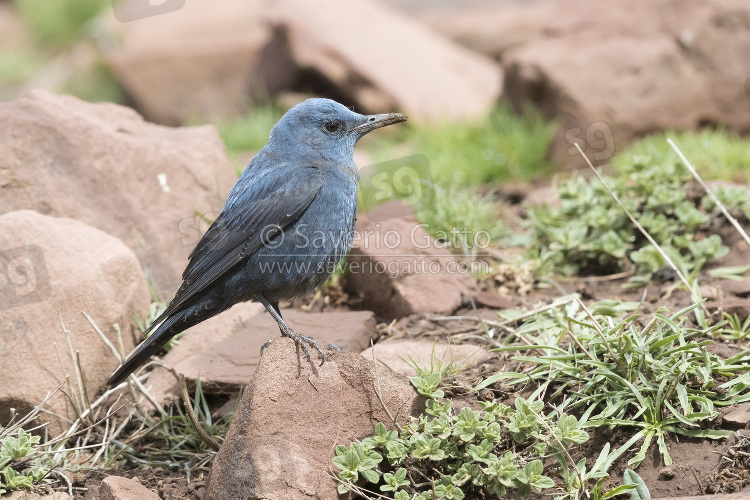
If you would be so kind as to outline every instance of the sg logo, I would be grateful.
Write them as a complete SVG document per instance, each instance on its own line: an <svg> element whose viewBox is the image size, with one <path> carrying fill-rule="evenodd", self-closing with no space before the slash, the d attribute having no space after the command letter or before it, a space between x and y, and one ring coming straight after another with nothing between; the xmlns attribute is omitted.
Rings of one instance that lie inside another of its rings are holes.
<svg viewBox="0 0 750 500"><path fill-rule="evenodd" d="M112 0L115 18L119 21L123 23L160 15L181 10L185 4L185 0Z"/></svg>
<svg viewBox="0 0 750 500"><path fill-rule="evenodd" d="M51 295L51 287L43 251L38 245L28 245L0 251L0 311L45 300Z"/></svg>

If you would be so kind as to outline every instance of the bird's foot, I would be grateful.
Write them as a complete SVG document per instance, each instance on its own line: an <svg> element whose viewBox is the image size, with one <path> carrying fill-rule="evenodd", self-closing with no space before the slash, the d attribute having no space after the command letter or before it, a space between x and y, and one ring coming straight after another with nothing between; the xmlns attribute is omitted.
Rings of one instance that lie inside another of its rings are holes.
<svg viewBox="0 0 750 500"><path fill-rule="evenodd" d="M329 344L321 347L317 341L313 337L297 333L291 329L282 332L282 337L287 337L293 339L298 346L302 348L305 354L305 359L310 359L309 345L316 349L321 360L320 366L322 366L326 359L323 349L327 349L340 351L339 347L333 344ZM274 339L270 339L261 346L261 356L264 350L272 343Z"/></svg>

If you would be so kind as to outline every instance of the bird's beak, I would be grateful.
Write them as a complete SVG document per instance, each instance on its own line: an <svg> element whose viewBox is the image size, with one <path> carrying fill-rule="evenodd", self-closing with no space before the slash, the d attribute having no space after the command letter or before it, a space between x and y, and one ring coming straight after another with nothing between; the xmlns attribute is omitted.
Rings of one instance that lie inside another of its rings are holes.
<svg viewBox="0 0 750 500"><path fill-rule="evenodd" d="M351 133L362 136L375 129L387 126L393 124L407 121L408 117L400 113L386 113L388 114L369 115L365 117L365 121L360 125L350 130Z"/></svg>

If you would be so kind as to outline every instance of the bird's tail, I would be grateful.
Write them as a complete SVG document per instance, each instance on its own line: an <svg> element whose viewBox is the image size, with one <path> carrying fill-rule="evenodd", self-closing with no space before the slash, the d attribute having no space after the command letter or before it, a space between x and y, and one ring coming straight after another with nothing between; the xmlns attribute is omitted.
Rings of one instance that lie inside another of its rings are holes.
<svg viewBox="0 0 750 500"><path fill-rule="evenodd" d="M196 323L191 323L186 320L186 311L180 311L173 314L161 323L151 335L142 343L138 347L116 371L108 380L107 385L111 387L119 384L123 381L149 358L157 352L173 337ZM157 319L154 325L158 325L159 317Z"/></svg>

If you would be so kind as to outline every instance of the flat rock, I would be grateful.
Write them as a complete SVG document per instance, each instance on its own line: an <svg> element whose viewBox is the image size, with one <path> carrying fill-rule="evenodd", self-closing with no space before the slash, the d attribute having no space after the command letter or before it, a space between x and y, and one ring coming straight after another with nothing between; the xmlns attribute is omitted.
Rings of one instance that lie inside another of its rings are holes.
<svg viewBox="0 0 750 500"><path fill-rule="evenodd" d="M722 311L733 315L737 315L740 321L744 321L750 314L750 298L743 298L732 295L724 295L719 303L717 299L706 301L706 307L710 313L711 312L717 311L720 306Z"/></svg>
<svg viewBox="0 0 750 500"><path fill-rule="evenodd" d="M199 376L204 392L212 394L234 394L251 380L261 358L260 353L261 346L269 339L277 339L280 335L277 324L260 304L246 303L237 306L222 314L190 329L164 358L163 362L185 376L189 385L193 385ZM368 346L371 338L375 336L375 319L372 312L364 311L309 313L293 309L282 311L285 321L297 332L312 336L322 345L335 344L344 352L359 352ZM178 393L178 387L172 374L161 368L156 368L149 381L157 400ZM312 349L310 357L317 360L317 353Z"/></svg>
<svg viewBox="0 0 750 500"><path fill-rule="evenodd" d="M358 217L356 234L347 262L347 283L354 291L363 296L365 304L383 318L390 319L402 317L417 313L450 314L462 305L464 295L475 287L473 280L468 272L461 272L463 268L449 250L444 248L419 225L413 217L389 218L380 215L394 212L394 206L399 210L404 209L401 203L387 202Z"/></svg>
<svg viewBox="0 0 750 500"><path fill-rule="evenodd" d="M117 476L107 476L101 483L99 490L99 500L159 500L160 496L133 479Z"/></svg>
<svg viewBox="0 0 750 500"><path fill-rule="evenodd" d="M491 358L492 354L479 346L467 344L450 344L443 342L435 342L425 339L387 339L361 352L362 356L369 360L373 360L373 349L375 356L375 360L380 364L398 373L409 376L415 376L417 373L411 365L415 364L420 367L428 367L440 362L444 365L451 363L456 367L466 364L468 366L477 365Z"/></svg>
<svg viewBox="0 0 750 500"><path fill-rule="evenodd" d="M211 500L249 498L290 499L338 499L335 480L328 474L336 469L331 463L336 445L349 443L372 434L375 425L380 421L393 428L373 388L376 378L373 364L355 353L333 352L321 368L316 361L306 361L297 356L294 341L280 338L270 346L259 363L255 376L243 395L227 436L214 462L208 480L204 499ZM418 396L405 377L380 367L376 372L382 399L393 415L401 408L400 424L424 409L424 400Z"/></svg>
<svg viewBox="0 0 750 500"><path fill-rule="evenodd" d="M125 350L132 349L138 336L133 321L135 315L144 315L151 297L136 255L118 239L79 221L42 215L29 209L6 213L0 217L0 370L3 374L3 382L0 386L0 423L9 421L11 407L23 415L42 401L48 391L53 391L65 381L65 374L70 375L73 385L77 386L71 350L78 351L88 393L91 397L102 387L119 362L81 313L87 313L113 344L117 345L115 325L119 325ZM58 391L46 405L46 409L74 420L74 413L65 396ZM50 430L53 435L61 429L62 423L53 419ZM70 334L70 349L61 324L61 319Z"/></svg>
<svg viewBox="0 0 750 500"><path fill-rule="evenodd" d="M750 423L750 406L747 404L741 404L722 417L723 427L731 429L745 429Z"/></svg>
<svg viewBox="0 0 750 500"><path fill-rule="evenodd" d="M224 153L224 146L214 126L170 128L147 123L133 109L109 103L88 103L71 96L60 96L44 91L33 91L14 101L0 104L0 187L0 214L14 210L31 209L44 214L77 219L119 238L134 251L160 291L171 293L179 286L188 255L207 226L201 214L211 220L218 214L223 200L236 180L234 169Z"/></svg>
<svg viewBox="0 0 750 500"><path fill-rule="evenodd" d="M50 494L44 495L39 494L32 491L24 490L16 490L6 496L2 497L6 500L73 500L73 498L64 492L54 492Z"/></svg>
<svg viewBox="0 0 750 500"><path fill-rule="evenodd" d="M114 74L135 102L136 107L150 120L165 124L175 124L198 120L207 121L235 117L245 114L252 97L265 97L291 85L296 77L296 68L290 63L284 64L284 52L274 49L271 28L263 22L264 0L217 0L213 2L183 2L182 8L164 15L143 18L133 22L122 23L113 18L128 14L107 9L105 15L111 43L106 46L105 57ZM117 5L120 10L144 4L123 2Z"/></svg>
<svg viewBox="0 0 750 500"><path fill-rule="evenodd" d="M395 110L403 111L416 120L480 118L494 106L502 91L502 69L494 61L457 44L380 2L368 0L335 1L280 0L270 5L269 18L282 42L287 44L292 58L300 69L321 76L335 89L357 103L361 110L380 113Z"/></svg>

